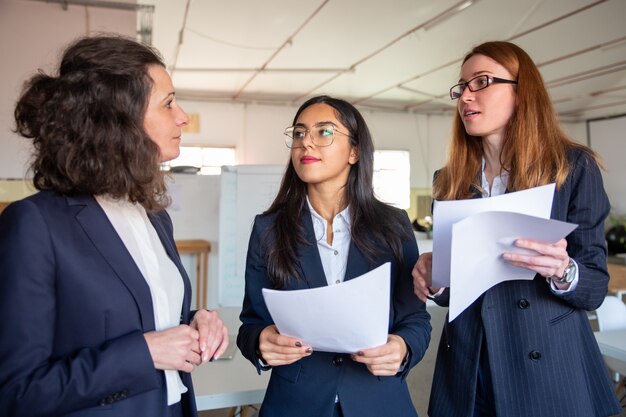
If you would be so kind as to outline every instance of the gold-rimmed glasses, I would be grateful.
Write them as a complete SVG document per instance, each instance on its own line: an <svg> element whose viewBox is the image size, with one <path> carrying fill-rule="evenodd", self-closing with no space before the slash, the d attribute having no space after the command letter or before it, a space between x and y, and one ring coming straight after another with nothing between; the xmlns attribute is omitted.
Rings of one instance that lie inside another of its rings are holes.
<svg viewBox="0 0 626 417"><path fill-rule="evenodd" d="M350 134L339 131L334 124L325 122L314 125L310 128L298 125L287 127L284 132L286 146L291 149L304 147L303 142L308 133L314 145L320 147L324 147L332 145L335 133L339 133L348 136Z"/></svg>

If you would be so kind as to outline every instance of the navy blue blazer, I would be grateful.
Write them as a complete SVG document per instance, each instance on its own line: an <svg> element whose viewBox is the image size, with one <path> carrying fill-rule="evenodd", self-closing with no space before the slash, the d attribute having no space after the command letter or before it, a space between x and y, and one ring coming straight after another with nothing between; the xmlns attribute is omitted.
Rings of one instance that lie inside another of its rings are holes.
<svg viewBox="0 0 626 417"><path fill-rule="evenodd" d="M8 206L0 217L0 384L0 415L16 417L56 416L105 417L166 416L167 408L164 372L155 369L143 333L156 329L149 286L100 206L92 196L65 197L50 191L44 191ZM169 256L177 266L184 280L185 291L181 322L190 323L190 283L178 256L173 238L171 221L165 211L148 215ZM181 373L182 380L190 390L181 398L186 417L197 415L190 374Z"/></svg>
<svg viewBox="0 0 626 417"><path fill-rule="evenodd" d="M323 352L316 352L290 365L274 367L260 412L260 417L294 416L303 417L332 416L336 394L338 394L345 417L416 416L405 380L407 373L423 356L430 340L430 317L425 308L425 304L416 298L413 293L411 270L418 257L418 250L406 212L403 216L402 224L397 225L412 237L403 242L404 265L398 265L385 244L380 244L380 251L374 263L370 263L354 244L350 245L345 281L354 278L387 262L391 262L391 290L389 332L400 335L406 343L410 353L410 361L402 372L390 377L377 377L372 375L364 365L353 361L349 355ZM276 215L256 216L249 243L245 277L246 282L244 303L237 343L242 353L261 371L257 354L260 332L273 322L263 300L261 288L273 288L267 273L267 254L265 250L267 239L273 239L273 227ZM307 208L302 218L307 243L298 247L297 265L304 280L293 278L285 289L290 290L320 287L327 285L315 237L310 213Z"/></svg>
<svg viewBox="0 0 626 417"><path fill-rule="evenodd" d="M513 417L594 417L614 415L621 411L592 331L585 310L593 310L602 303L607 292L608 280L603 224L610 208L599 169L591 157L580 151L571 151L570 156L570 172L565 182L554 195L551 218L574 223L580 226L567 237L567 251L579 266L579 281L575 290L559 295L554 294L545 278L538 275L531 281L506 281L490 289L450 324L446 319L439 345L429 407L430 417L465 417L473 415L474 402L481 343L486 342L497 416ZM438 304L447 305L449 300L449 288L435 300Z"/></svg>

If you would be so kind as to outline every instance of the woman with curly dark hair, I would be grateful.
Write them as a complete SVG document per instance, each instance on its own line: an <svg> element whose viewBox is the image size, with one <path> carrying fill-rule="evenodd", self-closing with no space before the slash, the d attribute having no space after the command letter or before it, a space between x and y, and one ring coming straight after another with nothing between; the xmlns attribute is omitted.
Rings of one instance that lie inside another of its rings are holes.
<svg viewBox="0 0 626 417"><path fill-rule="evenodd" d="M157 51L129 39L108 36L79 39L64 52L57 76L38 73L27 82L15 109L16 132L33 141L34 151L31 168L38 193L8 206L0 217L0 316L7 318L0 325L0 416L193 416L197 415L190 374L194 367L222 354L227 345L227 330L216 313L203 310L190 312L190 284L175 248L170 218L164 210L168 200L160 163L178 157L181 129L189 120L176 101L172 82Z"/></svg>

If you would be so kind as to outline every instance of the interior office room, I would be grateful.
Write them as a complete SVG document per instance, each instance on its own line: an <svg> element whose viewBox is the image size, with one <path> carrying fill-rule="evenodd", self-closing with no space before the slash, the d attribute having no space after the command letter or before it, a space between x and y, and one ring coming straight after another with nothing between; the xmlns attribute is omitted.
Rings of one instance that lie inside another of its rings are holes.
<svg viewBox="0 0 626 417"><path fill-rule="evenodd" d="M0 0L0 54L3 58L0 82L0 207L34 193L28 170L30 144L14 132L13 110L23 82L37 71L54 69L63 48L77 37L104 32L136 37L160 50L176 89L177 101L191 117L183 135L181 157L163 168L171 171L169 186L175 238L194 289L193 306L220 310L232 334L236 334L243 291L243 267L252 218L271 202L290 154L282 135L300 104L313 95L326 94L348 100L360 110L371 130L378 155L377 192L408 212L410 219L421 222L429 215L432 174L444 164L456 103L449 98L449 88L458 81L462 56L473 46L488 40L509 40L528 52L540 69L563 129L571 138L594 149L604 161L603 180L612 206L607 228L626 222L626 53L626 0L303 0L236 1L205 0ZM203 416L254 415L254 406L261 401L268 376L258 376L253 366L236 351L228 358L203 366L194 375L198 405ZM431 344L424 359L408 375L412 398L419 415L425 417L438 339L447 310L428 303L433 329ZM626 257L612 258L610 290L620 296L626 291ZM426 233L417 233L419 252L429 251L433 244Z"/></svg>

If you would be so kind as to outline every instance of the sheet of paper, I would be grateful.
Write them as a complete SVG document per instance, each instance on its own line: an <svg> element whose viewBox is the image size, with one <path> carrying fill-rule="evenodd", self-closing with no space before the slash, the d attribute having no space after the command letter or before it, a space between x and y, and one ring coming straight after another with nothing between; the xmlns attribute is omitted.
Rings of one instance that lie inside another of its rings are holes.
<svg viewBox="0 0 626 417"><path fill-rule="evenodd" d="M521 238L553 243L567 236L578 225L512 212L489 211L472 215L454 224L452 228L449 320L451 322L488 289L501 282L513 280L532 280L536 273L530 270L513 266L503 260L502 252L515 252L537 256L537 252L515 247L514 241Z"/></svg>
<svg viewBox="0 0 626 417"><path fill-rule="evenodd" d="M336 285L310 289L286 291L262 289L266 305L280 333L286 335L298 338L318 351L345 353L354 353L360 350L379 346L386 343L388 334L390 295L390 263L386 263L361 276Z"/></svg>
<svg viewBox="0 0 626 417"><path fill-rule="evenodd" d="M555 184L548 185L488 198L446 201L435 201L433 212L433 265L432 269L433 287L450 287L451 234L453 224L473 214L489 211L497 211L514 212L549 219L554 194Z"/></svg>

